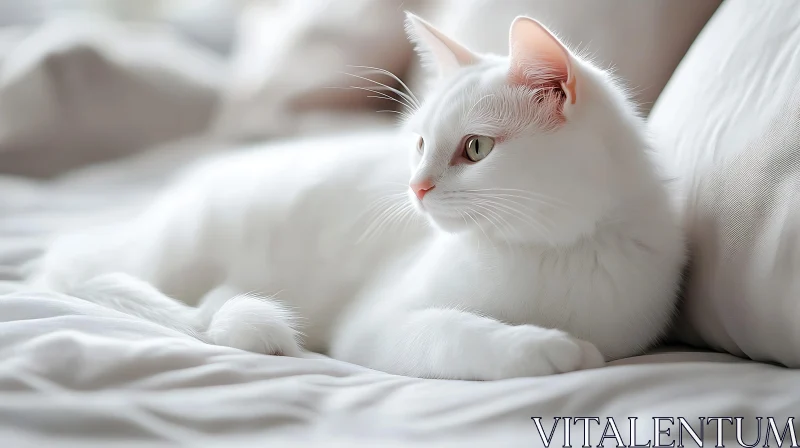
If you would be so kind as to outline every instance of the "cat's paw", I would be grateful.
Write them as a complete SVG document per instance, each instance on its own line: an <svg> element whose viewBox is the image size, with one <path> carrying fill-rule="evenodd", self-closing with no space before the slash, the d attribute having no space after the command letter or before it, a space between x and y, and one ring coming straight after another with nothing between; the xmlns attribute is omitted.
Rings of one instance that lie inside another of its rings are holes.
<svg viewBox="0 0 800 448"><path fill-rule="evenodd" d="M212 343L252 352L271 355L300 356L299 333L292 325L293 318L290 312L272 300L264 299L250 295L242 295L233 298L224 303L212 317L206 334Z"/></svg>
<svg viewBox="0 0 800 448"><path fill-rule="evenodd" d="M605 365L604 357L593 344L573 337L567 333L559 330L542 328L529 325L523 325L502 329L498 342L502 348L503 358L498 360L495 375L498 379L533 376L542 376L600 367Z"/></svg>

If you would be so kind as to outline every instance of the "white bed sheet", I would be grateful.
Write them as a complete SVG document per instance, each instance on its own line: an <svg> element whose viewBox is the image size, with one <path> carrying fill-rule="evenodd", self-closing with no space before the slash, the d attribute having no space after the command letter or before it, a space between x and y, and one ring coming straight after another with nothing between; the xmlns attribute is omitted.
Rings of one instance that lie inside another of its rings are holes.
<svg viewBox="0 0 800 448"><path fill-rule="evenodd" d="M178 445L189 446L390 446L462 446L526 447L543 445L531 416L615 417L628 444L627 417L640 417L640 441L652 438L652 417L684 417L693 421L702 416L776 417L780 423L800 409L800 373L785 368L740 360L728 355L673 349L620 361L602 369L546 377L493 382L467 382L412 379L385 374L315 355L305 359L265 356L205 344L165 328L70 297L29 290L18 282L21 264L38 253L49 235L61 227L99 220L98 210L127 212L153 192L171 170L204 151L214 150L213 146L184 141L167 150L79 172L46 183L0 176L0 285L0 446L78 446L85 447ZM572 446L581 445L582 434L575 426ZM714 439L713 427L706 428L706 440ZM732 428L726 429L726 440L735 440ZM603 429L593 428L592 445ZM553 446L561 446L560 431Z"/></svg>

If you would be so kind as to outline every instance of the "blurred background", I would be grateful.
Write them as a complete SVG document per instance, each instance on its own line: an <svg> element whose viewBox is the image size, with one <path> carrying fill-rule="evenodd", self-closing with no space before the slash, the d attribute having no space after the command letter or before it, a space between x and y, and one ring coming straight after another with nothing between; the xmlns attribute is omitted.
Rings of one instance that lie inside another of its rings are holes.
<svg viewBox="0 0 800 448"><path fill-rule="evenodd" d="M110 19L134 23L146 23L168 27L201 45L221 54L226 54L230 51L233 40L237 18L249 1L245 0L0 0L0 27L26 27L35 26L59 18L72 15L94 15L100 18Z"/></svg>
<svg viewBox="0 0 800 448"><path fill-rule="evenodd" d="M648 113L683 56L721 0L619 0L599 2L572 0L29 0L0 0L0 173L47 179L96 162L112 160L187 137L236 143L390 126L397 120L395 115L374 113L397 105L352 88L377 85L345 74L358 74L397 87L393 78L353 66L369 66L389 70L404 80L420 96L424 96L426 79L404 34L404 10L414 11L476 51L506 54L508 27L515 16L523 14L537 18L553 28L572 47L592 57L601 67L612 68L627 82L644 114Z"/></svg>

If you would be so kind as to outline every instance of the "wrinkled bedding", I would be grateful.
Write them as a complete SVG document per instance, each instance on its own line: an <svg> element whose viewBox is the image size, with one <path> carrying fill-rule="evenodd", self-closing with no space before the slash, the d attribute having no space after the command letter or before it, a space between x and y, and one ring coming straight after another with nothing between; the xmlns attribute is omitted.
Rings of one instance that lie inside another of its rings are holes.
<svg viewBox="0 0 800 448"><path fill-rule="evenodd" d="M785 419L800 407L799 373L781 367L744 361L729 355L666 348L649 355L618 361L606 368L549 377L492 382L469 382L410 379L381 373L314 354L302 359L259 355L205 344L168 329L67 296L31 290L19 283L20 266L40 252L49 235L60 229L132 212L158 189L171 171L203 153L217 149L189 139L170 148L81 171L47 182L8 177L0 178L0 306L0 440L3 446L123 446L169 444L205 446L250 442L255 446L310 446L339 442L347 446L371 446L387 440L406 446L417 443L434 443L438 446L539 446L542 441L530 417L581 416L613 417L627 427L627 417L639 417L643 435L652 435L651 417L772 416ZM578 445L583 434L576 430L572 434ZM705 437L714 440L711 426ZM725 436L735 437L730 428ZM627 429L620 434L627 441Z"/></svg>

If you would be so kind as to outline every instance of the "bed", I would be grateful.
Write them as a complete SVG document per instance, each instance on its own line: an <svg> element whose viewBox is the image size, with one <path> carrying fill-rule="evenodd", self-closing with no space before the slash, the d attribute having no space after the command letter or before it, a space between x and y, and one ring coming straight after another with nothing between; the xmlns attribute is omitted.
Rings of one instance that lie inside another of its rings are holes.
<svg viewBox="0 0 800 448"><path fill-rule="evenodd" d="M700 417L742 417L744 442L764 441L767 417L773 417L780 430L800 409L800 373L783 366L675 343L662 346L645 355L612 362L608 367L542 378L528 378L491 382L471 382L416 379L390 375L313 354L300 358L266 356L205 344L169 329L68 296L29 288L21 282L27 262L35 258L56 232L134 213L182 166L207 154L231 149L225 134L206 132L217 115L223 123L232 110L220 93L224 72L221 62L184 44L158 42L159 51L170 51L169 65L131 77L129 61L149 52L115 43L108 28L83 35L66 47L59 47L65 28L58 26L24 38L27 45L42 49L30 64L0 65L0 112L0 116L15 117L14 126L0 124L0 228L0 447L217 446L355 446L520 447L544 446L552 428L552 446L564 446L563 418L596 417L588 437L593 447L608 433L604 446L617 446L606 425L613 418L624 446L631 445L631 427L636 428L636 442L642 444L670 427L658 440L667 445L681 434L685 445L692 446L689 433L680 430L677 418L683 417L710 447L721 439L736 447L736 426L723 421L719 440L716 423L704 425ZM74 91L86 88L86 95L112 81L128 91L150 93L149 105L138 95L122 95L114 107L99 104ZM15 77L53 87L42 90L60 99L24 97L28 115L9 112L9 100L31 92L8 80ZM86 85L70 77L75 57L99 63ZM120 139L99 131L87 117L104 115L101 128L137 128ZM573 420L570 433L572 446L582 446L586 432ZM385 121L370 116L350 126L388 126ZM72 89L77 102L67 103L55 87ZM181 126L159 127L160 121L182 116ZM55 122L45 112L64 117L73 113L70 123ZM53 126L70 126L70 133L48 134ZM141 46L154 45L155 40L129 38ZM304 133L312 118L292 131ZM85 122L73 116L83 109Z"/></svg>

